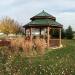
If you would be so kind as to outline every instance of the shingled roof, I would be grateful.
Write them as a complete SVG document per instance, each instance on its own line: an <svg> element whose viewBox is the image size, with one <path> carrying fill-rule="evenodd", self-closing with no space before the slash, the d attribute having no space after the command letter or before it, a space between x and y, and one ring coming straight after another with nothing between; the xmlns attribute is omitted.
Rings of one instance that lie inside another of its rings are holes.
<svg viewBox="0 0 75 75"><path fill-rule="evenodd" d="M60 23L56 22L56 18L53 16L49 14L43 10L42 12L36 15L29 19L32 19L30 20L32 21L27 24L22 27L35 26L48 26L46 25L53 26L62 26Z"/></svg>
<svg viewBox="0 0 75 75"><path fill-rule="evenodd" d="M32 20L40 18L46 19L50 18L51 19L55 19L53 20L57 19L53 16L49 14L43 10L42 12L36 15L29 19L31 19Z"/></svg>

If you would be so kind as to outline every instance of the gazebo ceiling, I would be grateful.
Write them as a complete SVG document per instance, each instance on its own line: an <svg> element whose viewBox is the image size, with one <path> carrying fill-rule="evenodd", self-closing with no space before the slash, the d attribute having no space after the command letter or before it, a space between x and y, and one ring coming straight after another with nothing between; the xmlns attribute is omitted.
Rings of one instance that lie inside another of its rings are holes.
<svg viewBox="0 0 75 75"><path fill-rule="evenodd" d="M36 26L34 27L38 26L40 27L41 26L47 26L58 27L62 27L62 25L60 23L56 22L56 18L53 16L47 13L43 10L43 11L35 16L34 15L31 19L31 22L30 22L22 27L27 27L34 26L32 27Z"/></svg>

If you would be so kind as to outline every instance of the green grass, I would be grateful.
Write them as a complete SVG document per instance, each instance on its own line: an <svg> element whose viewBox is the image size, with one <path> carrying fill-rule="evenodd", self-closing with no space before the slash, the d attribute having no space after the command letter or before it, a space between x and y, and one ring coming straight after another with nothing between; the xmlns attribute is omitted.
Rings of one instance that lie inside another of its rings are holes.
<svg viewBox="0 0 75 75"><path fill-rule="evenodd" d="M75 32L74 34L74 40L75 38Z"/></svg>
<svg viewBox="0 0 75 75"><path fill-rule="evenodd" d="M0 40L5 39L6 39L7 35L3 34L4 35L0 35Z"/></svg>
<svg viewBox="0 0 75 75"><path fill-rule="evenodd" d="M20 52L17 54L12 52L11 54L9 48L5 47L1 47L0 50L0 75L75 75L75 40L63 40L63 48L53 50L49 50L44 54L46 55L41 56L31 57L27 57L23 56L21 52Z"/></svg>

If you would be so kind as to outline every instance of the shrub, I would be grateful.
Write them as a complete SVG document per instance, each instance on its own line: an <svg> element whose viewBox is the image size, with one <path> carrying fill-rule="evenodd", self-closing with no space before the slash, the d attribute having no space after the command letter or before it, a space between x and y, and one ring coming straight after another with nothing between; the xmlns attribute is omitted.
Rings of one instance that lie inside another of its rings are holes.
<svg viewBox="0 0 75 75"><path fill-rule="evenodd" d="M43 54L45 51L46 46L47 48L46 41L44 39L40 38L36 38L35 40L34 38L34 46L38 53Z"/></svg>
<svg viewBox="0 0 75 75"><path fill-rule="evenodd" d="M15 39L12 39L11 42L11 47L12 47L17 51L22 48L25 54L27 55L29 53L32 48L32 42L27 38L19 37Z"/></svg>
<svg viewBox="0 0 75 75"><path fill-rule="evenodd" d="M25 39L21 37L17 37L19 38L11 39L11 48L15 49L16 51L20 50L18 49L22 47L22 43L23 43Z"/></svg>
<svg viewBox="0 0 75 75"><path fill-rule="evenodd" d="M32 46L32 42L30 40L26 40L22 42L22 46L23 50L26 55L29 55L30 51L31 53Z"/></svg>
<svg viewBox="0 0 75 75"><path fill-rule="evenodd" d="M17 37L19 38L13 39L11 41L11 48L15 48L13 49L18 52L18 49L19 51L22 47L22 49L25 54L25 55L29 55L36 51L37 53L38 54L44 54L45 50L46 46L47 48L46 41L42 38L38 38L37 36L34 40L33 38L33 42L29 39L31 38L25 37L26 38L21 37ZM32 51L32 49L35 50L35 51Z"/></svg>

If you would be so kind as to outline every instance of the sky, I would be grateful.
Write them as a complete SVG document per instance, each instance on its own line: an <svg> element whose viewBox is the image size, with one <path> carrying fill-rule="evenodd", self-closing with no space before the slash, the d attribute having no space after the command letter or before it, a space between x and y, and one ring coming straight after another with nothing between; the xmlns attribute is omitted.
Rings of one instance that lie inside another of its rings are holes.
<svg viewBox="0 0 75 75"><path fill-rule="evenodd" d="M0 0L0 20L5 17L7 16L12 18L13 19L17 21L21 24L24 25L29 22L30 22L30 18L41 12L43 11L41 10L43 10L52 15L56 17L56 20L64 26L64 28L67 28L70 24L75 32L75 0Z"/></svg>

